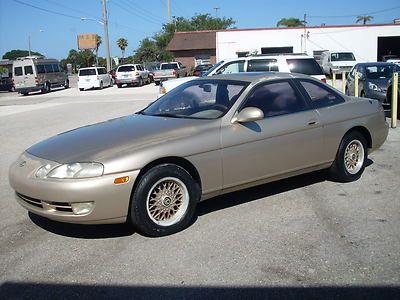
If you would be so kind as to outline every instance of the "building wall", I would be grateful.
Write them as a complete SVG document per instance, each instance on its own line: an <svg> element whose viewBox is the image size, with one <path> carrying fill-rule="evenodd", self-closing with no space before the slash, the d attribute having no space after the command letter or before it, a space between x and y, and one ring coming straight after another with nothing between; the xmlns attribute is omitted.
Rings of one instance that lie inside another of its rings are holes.
<svg viewBox="0 0 400 300"><path fill-rule="evenodd" d="M223 31L217 32L216 43L217 61L224 59L237 57L237 52L252 52L257 51L261 54L261 47L293 47L293 52L305 52L312 56L314 50L341 50L352 51L355 55L357 60L362 61L377 61L378 37L389 36L400 36L400 28L399 24L391 24L389 25L377 25L324 27L310 27L306 28L307 38L304 47L304 40L302 36L304 33L304 28L282 28L247 30L239 30Z"/></svg>
<svg viewBox="0 0 400 300"><path fill-rule="evenodd" d="M189 70L195 66L195 58L198 57L210 57L211 63L216 63L216 52L213 48L209 50L193 50L173 51L172 53L174 57L175 61L179 61L180 62L188 68L188 70Z"/></svg>

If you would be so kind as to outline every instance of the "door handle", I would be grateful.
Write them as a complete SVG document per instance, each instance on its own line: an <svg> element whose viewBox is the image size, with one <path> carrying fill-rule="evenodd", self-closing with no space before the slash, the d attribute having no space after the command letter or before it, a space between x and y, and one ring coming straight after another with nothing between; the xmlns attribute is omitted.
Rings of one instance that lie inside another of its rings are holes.
<svg viewBox="0 0 400 300"><path fill-rule="evenodd" d="M317 125L319 122L316 120L311 120L306 124L310 126L313 125Z"/></svg>

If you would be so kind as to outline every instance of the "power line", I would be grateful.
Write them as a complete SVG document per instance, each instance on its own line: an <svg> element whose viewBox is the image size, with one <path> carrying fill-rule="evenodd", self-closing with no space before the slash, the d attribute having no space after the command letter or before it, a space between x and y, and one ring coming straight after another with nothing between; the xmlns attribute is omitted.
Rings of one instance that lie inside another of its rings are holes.
<svg viewBox="0 0 400 300"><path fill-rule="evenodd" d="M130 13L130 14L142 19L146 21L154 24L159 26L162 22L159 23L153 20L146 18L143 16L137 13L133 10L129 9L126 7L121 6L118 2L110 2L114 5L115 5L121 9L125 12Z"/></svg>
<svg viewBox="0 0 400 300"><path fill-rule="evenodd" d="M60 7L82 14L82 16L91 16L89 17L97 18L96 16L88 14L87 11L80 10L64 5L59 3L59 2L52 0L44 0L50 3L54 4Z"/></svg>
<svg viewBox="0 0 400 300"><path fill-rule="evenodd" d="M331 15L325 16L309 16L307 17L314 18L344 18L357 17L361 15L372 15L381 13L393 10L398 9L400 8L400 6L396 6L396 7L389 8L377 11L372 12L362 13L350 15L344 15L340 16L336 15L336 16Z"/></svg>
<svg viewBox="0 0 400 300"><path fill-rule="evenodd" d="M40 10L46 12L53 14L62 16L75 19L80 19L80 17L79 16L75 16L66 14L51 10L39 7L36 6L19 0L13 0L13 1L22 5L23 5Z"/></svg>
<svg viewBox="0 0 400 300"><path fill-rule="evenodd" d="M122 1L127 6L136 12L137 9L138 11L138 13L143 15L141 16L144 17L156 22L160 22L160 21L162 18L152 14L151 12L148 12L144 9L140 7L136 4L134 6L129 3L129 1L125 0L119 0Z"/></svg>

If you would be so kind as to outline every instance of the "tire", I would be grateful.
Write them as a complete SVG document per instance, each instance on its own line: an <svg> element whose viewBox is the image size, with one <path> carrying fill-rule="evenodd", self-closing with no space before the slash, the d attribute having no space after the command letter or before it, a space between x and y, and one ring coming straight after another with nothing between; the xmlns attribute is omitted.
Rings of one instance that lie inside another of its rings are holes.
<svg viewBox="0 0 400 300"><path fill-rule="evenodd" d="M122 88L122 85L121 84L117 84L118 89L119 88Z"/></svg>
<svg viewBox="0 0 400 300"><path fill-rule="evenodd" d="M79 88L80 91L84 91L84 88Z"/></svg>
<svg viewBox="0 0 400 300"><path fill-rule="evenodd" d="M344 136L341 142L338 150L336 156L335 160L329 170L329 172L331 179L341 182L349 182L358 180L364 171L366 162L368 158L368 152L367 145L366 141L364 137L360 132L356 131L351 131Z"/></svg>
<svg viewBox="0 0 400 300"><path fill-rule="evenodd" d="M67 79L64 84L64 88L67 89L69 88L69 80Z"/></svg>
<svg viewBox="0 0 400 300"><path fill-rule="evenodd" d="M103 82L101 80L99 88L101 91L103 88Z"/></svg>
<svg viewBox="0 0 400 300"><path fill-rule="evenodd" d="M143 80L144 79L140 78L138 83L137 86L139 87L143 86Z"/></svg>
<svg viewBox="0 0 400 300"><path fill-rule="evenodd" d="M24 96L28 96L29 93L28 92L27 92L20 93Z"/></svg>
<svg viewBox="0 0 400 300"><path fill-rule="evenodd" d="M201 194L199 185L186 170L179 166L174 164L163 164L154 167L145 173L139 182L132 196L129 215L129 219L138 231L148 236L158 237L175 233L181 231L189 225L195 212L198 201L199 202ZM181 201L175 198L177 194L181 197ZM164 195L157 196L164 191ZM168 217L166 213L172 213Z"/></svg>
<svg viewBox="0 0 400 300"><path fill-rule="evenodd" d="M155 81L155 85L158 86L160 85L160 81Z"/></svg>
<svg viewBox="0 0 400 300"><path fill-rule="evenodd" d="M50 83L46 82L44 85L44 86L41 90L42 93L49 93L51 90Z"/></svg>
<svg viewBox="0 0 400 300"><path fill-rule="evenodd" d="M366 92L362 91L361 90L360 97L365 97L365 93Z"/></svg>

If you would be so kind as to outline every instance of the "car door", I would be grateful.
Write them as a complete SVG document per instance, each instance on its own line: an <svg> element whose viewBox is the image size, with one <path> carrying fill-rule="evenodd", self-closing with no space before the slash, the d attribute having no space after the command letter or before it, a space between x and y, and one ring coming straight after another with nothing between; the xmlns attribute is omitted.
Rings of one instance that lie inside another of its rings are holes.
<svg viewBox="0 0 400 300"><path fill-rule="evenodd" d="M256 107L262 110L265 117L260 121L229 124L221 128L221 141L223 149L223 166L224 188L230 187L251 182L318 165L322 160L321 150L322 150L323 133L318 113L315 109L311 109L308 103L291 80L280 80L258 85L251 91L240 107L238 111L246 107Z"/></svg>

